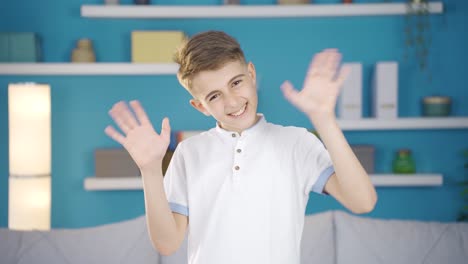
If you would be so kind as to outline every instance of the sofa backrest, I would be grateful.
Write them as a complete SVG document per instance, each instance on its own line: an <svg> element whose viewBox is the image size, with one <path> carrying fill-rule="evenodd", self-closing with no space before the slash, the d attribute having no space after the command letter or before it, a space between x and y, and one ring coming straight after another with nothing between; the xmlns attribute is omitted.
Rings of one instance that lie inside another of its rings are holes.
<svg viewBox="0 0 468 264"><path fill-rule="evenodd" d="M352 215L344 212L336 211L335 216L336 240L336 251L337 263L384 264L389 263L414 264L418 263L431 264L441 263L460 264L468 264L468 223L448 223L405 220L392 220L376 219Z"/></svg>
<svg viewBox="0 0 468 264"><path fill-rule="evenodd" d="M433 264L437 263L466 264L468 259L468 223L448 223L402 220L385 220L353 215L342 211L329 211L306 216L301 244L301 264L317 263L332 264L358 263L362 264L387 263L422 263ZM90 228L68 229L54 229L48 232L32 231L16 231L0 228L0 264L23 264L62 263L66 264L85 263L122 263L187 264L187 244L185 240L181 248L172 256L161 256L153 249L148 235L144 215L134 219Z"/></svg>
<svg viewBox="0 0 468 264"><path fill-rule="evenodd" d="M305 217L303 233L301 243L301 264L307 264L317 263L326 264L332 264L336 263L335 256L334 214L332 211L310 215L306 215Z"/></svg>
<svg viewBox="0 0 468 264"><path fill-rule="evenodd" d="M90 228L68 229L55 229L46 232L40 231L14 231L6 229L0 229L0 263L5 264L48 264L52 263L77 264L88 263L86 264L99 263L137 263L160 264L160 255L152 248L146 228L145 217L142 216L134 219Z"/></svg>

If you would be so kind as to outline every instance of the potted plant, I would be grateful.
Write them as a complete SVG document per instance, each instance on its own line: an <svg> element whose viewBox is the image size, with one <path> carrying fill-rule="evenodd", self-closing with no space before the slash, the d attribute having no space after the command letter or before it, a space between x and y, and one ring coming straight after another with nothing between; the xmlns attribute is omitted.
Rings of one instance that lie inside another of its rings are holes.
<svg viewBox="0 0 468 264"><path fill-rule="evenodd" d="M429 0L406 0L407 14L405 17L405 52L404 56L407 61L414 55L417 60L419 68L422 71L428 70L428 57L431 45L430 29L429 4Z"/></svg>
<svg viewBox="0 0 468 264"><path fill-rule="evenodd" d="M457 219L457 221L462 221L467 222L468 220L468 170L468 149L465 149L463 152L464 159L465 157L464 166L465 170L464 179L460 184L463 188L461 192L461 194L465 202L465 204L462 208Z"/></svg>

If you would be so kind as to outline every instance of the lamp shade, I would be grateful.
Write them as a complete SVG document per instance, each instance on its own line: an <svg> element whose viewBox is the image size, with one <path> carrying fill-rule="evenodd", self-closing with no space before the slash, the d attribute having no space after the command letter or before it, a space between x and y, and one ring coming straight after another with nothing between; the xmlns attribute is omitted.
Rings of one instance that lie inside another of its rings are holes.
<svg viewBox="0 0 468 264"><path fill-rule="evenodd" d="M25 83L20 83L16 84L10 84L8 88L9 134L9 161L10 175L50 175L51 167L51 109L50 86L45 84Z"/></svg>
<svg viewBox="0 0 468 264"><path fill-rule="evenodd" d="M42 177L33 178L21 177L9 177L9 204L8 223L10 229L21 230L50 230L51 194L51 177L44 176Z"/></svg>
<svg viewBox="0 0 468 264"><path fill-rule="evenodd" d="M26 83L17 83L8 85L9 149L9 170L10 174L9 181L9 228L13 229L28 230L34 229L45 230L50 229L51 185L51 109L50 86L46 84Z"/></svg>

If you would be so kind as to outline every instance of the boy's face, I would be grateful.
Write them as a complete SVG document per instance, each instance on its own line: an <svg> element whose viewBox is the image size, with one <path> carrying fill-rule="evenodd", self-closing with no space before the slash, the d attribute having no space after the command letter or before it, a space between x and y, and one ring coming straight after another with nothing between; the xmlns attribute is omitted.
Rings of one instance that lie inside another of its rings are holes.
<svg viewBox="0 0 468 264"><path fill-rule="evenodd" d="M257 106L258 102L256 86L256 75L254 65L251 63L246 64L236 60L225 64L222 68L212 71L203 71L195 75L192 81L192 94L195 98L190 101L191 105L199 111L208 116L213 116L218 122L221 127L229 131L241 132L255 124L257 120Z"/></svg>

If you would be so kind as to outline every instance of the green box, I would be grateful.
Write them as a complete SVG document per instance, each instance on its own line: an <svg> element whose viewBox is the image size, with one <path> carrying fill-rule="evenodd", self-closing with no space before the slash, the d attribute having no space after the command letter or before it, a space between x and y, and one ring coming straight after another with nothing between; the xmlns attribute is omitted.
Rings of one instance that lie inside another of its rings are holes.
<svg viewBox="0 0 468 264"><path fill-rule="evenodd" d="M41 42L37 34L28 32L16 32L12 33L0 33L0 61L5 62L38 62L42 60L41 51Z"/></svg>

